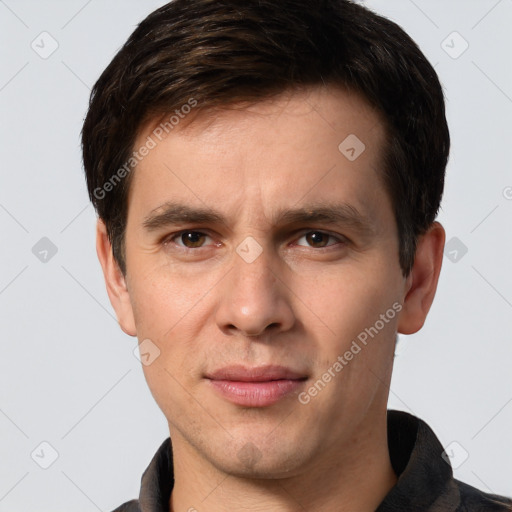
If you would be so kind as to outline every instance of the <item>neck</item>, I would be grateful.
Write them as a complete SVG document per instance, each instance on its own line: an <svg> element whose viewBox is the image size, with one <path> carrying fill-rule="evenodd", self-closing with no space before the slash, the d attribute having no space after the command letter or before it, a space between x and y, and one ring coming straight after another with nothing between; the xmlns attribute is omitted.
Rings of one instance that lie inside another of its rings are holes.
<svg viewBox="0 0 512 512"><path fill-rule="evenodd" d="M173 436L174 470L175 483L170 502L170 512L213 510L217 512L238 512L249 510L264 512L295 512L299 510L306 512L374 512L397 480L390 462L388 448L386 414L382 415L368 426L363 426L344 444L319 457L311 464L291 477L276 479L251 479L225 474L206 461L174 431Z"/></svg>

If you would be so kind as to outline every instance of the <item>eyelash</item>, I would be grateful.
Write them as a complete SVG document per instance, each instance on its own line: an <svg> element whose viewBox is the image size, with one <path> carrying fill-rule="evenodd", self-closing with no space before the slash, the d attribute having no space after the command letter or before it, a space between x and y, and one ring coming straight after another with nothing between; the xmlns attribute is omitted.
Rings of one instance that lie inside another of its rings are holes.
<svg viewBox="0 0 512 512"><path fill-rule="evenodd" d="M299 247L311 248L312 249L328 249L331 247L342 244L344 245L349 243L349 239L343 235L333 234L327 231L326 231L316 229L302 230L298 239L299 240L309 234L314 233L319 233L337 241L339 243L329 244L324 247L317 248L310 246L299 245ZM203 246L192 248L177 244L174 240L187 233L194 233L206 236L212 238L212 237L203 231L190 229L188 229L166 236L161 243L166 246L173 242L180 250L187 252L207 248Z"/></svg>

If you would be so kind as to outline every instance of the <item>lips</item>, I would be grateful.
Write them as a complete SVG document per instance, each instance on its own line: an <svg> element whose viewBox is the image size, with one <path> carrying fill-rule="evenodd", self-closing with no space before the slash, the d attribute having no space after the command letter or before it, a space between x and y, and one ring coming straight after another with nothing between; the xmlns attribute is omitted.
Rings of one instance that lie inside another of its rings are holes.
<svg viewBox="0 0 512 512"><path fill-rule="evenodd" d="M239 365L222 368L206 375L208 379L215 380L227 380L243 382L266 382L276 380L297 380L307 378L303 373L297 372L282 366L246 367Z"/></svg>
<svg viewBox="0 0 512 512"><path fill-rule="evenodd" d="M281 366L247 367L238 365L223 368L207 374L206 378L214 389L220 396L237 405L248 407L264 407L274 404L292 393L297 393L307 379L306 374Z"/></svg>

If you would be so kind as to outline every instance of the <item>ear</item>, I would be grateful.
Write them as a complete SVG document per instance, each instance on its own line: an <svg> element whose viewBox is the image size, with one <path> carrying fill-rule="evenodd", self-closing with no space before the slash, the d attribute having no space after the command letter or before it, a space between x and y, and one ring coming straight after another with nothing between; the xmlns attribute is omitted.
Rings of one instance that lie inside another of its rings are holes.
<svg viewBox="0 0 512 512"><path fill-rule="evenodd" d="M412 334L420 330L424 324L434 298L441 269L446 235L443 226L438 222L434 222L427 232L419 238L416 251L414 265L406 280L405 291L405 297L397 328L398 332L404 334Z"/></svg>
<svg viewBox="0 0 512 512"><path fill-rule="evenodd" d="M111 244L107 234L105 223L98 218L96 232L96 247L99 260L102 267L108 295L111 303L115 311L121 329L127 334L131 336L136 336L136 330L133 311L128 290L126 283L126 279L114 258Z"/></svg>

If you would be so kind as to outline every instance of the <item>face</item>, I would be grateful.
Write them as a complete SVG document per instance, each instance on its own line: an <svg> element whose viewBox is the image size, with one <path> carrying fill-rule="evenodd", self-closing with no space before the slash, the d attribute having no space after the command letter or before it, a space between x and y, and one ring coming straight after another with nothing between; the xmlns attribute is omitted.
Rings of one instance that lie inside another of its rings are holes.
<svg viewBox="0 0 512 512"><path fill-rule="evenodd" d="M378 115L356 95L328 88L290 94L246 108L224 110L209 119L199 117L184 129L176 128L137 165L131 184L126 234L126 301L115 306L124 331L137 336L149 354L144 370L150 390L167 419L176 451L187 451L225 472L269 478L293 474L342 452L346 453L363 432L370 435L376 419L385 411L397 329L410 282L402 276L398 261L398 234L391 204L380 177L385 137ZM136 146L142 146L155 126L147 126L140 134Z"/></svg>

